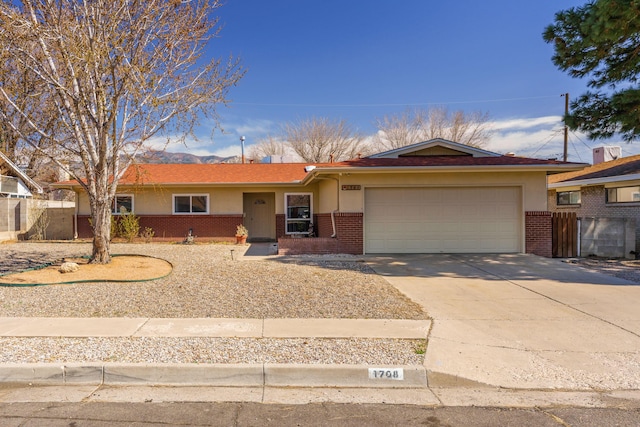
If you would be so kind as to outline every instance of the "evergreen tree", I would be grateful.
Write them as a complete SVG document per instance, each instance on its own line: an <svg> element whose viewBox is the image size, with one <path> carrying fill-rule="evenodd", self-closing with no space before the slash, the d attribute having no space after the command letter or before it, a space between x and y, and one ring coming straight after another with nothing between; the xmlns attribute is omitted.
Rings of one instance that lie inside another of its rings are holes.
<svg viewBox="0 0 640 427"><path fill-rule="evenodd" d="M583 94L571 103L571 112L566 118L567 125L572 129L586 132L591 139L608 138L619 132L626 141L631 141L640 137L640 0L593 0L580 7L571 8L557 13L554 24L548 26L543 33L544 40L548 43L553 43L555 51L552 60L557 67L571 76L579 78L588 77L588 86L594 89Z"/></svg>

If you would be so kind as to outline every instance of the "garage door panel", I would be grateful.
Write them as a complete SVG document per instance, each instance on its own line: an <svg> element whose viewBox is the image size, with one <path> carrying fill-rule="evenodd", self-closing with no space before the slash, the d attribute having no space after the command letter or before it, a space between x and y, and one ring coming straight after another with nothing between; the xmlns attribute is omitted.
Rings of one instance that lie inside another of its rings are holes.
<svg viewBox="0 0 640 427"><path fill-rule="evenodd" d="M365 193L365 252L371 253L486 252L518 252L521 246L522 222L520 189L516 187L492 187L416 188L368 188Z"/></svg>

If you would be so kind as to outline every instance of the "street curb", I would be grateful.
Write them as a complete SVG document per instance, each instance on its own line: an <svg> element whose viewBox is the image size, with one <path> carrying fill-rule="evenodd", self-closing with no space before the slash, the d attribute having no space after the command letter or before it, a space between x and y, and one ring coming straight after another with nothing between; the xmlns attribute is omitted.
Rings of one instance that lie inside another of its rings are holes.
<svg viewBox="0 0 640 427"><path fill-rule="evenodd" d="M425 366L314 365L304 364L127 364L120 363L90 364L57 364L38 363L34 364L0 364L0 382L9 383L26 383L34 385L63 385L74 384L111 385L160 385L189 386L200 385L230 387L339 387L362 388L428 388L427 373Z"/></svg>

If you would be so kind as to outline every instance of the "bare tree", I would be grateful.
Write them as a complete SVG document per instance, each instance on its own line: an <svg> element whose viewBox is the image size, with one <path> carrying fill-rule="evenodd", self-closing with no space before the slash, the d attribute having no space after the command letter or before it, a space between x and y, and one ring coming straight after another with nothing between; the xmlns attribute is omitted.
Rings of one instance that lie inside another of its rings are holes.
<svg viewBox="0 0 640 427"><path fill-rule="evenodd" d="M47 133L51 133L56 125L54 105L50 98L44 93L43 84L36 76L11 59L6 50L1 50L0 55L0 63L4 64L0 71L0 86L10 93L15 94L16 103L21 111L27 111L29 115L23 115L10 104L7 100L0 96L0 116L7 120L0 120L0 148L11 160L25 168L32 177L39 171L44 155L42 150L51 145L50 140L32 129L28 122L27 116L40 116ZM28 144L23 138L29 138ZM15 127L19 131L14 131ZM11 122L10 126L7 121Z"/></svg>
<svg viewBox="0 0 640 427"><path fill-rule="evenodd" d="M388 115L376 120L378 131L373 143L380 149L389 150L436 138L441 138L476 147L481 147L486 144L490 136L489 113L473 112L468 114L460 110L451 113L446 107L432 107L427 110L421 109L407 110L400 114Z"/></svg>
<svg viewBox="0 0 640 427"><path fill-rule="evenodd" d="M20 3L12 1L0 2L0 46L15 66L36 76L44 97L53 101L59 130L47 129L47 120L22 105L21 94L4 85L0 86L0 97L28 123L31 132L53 142L58 151L81 162L83 171L76 173L48 151L51 158L78 180L88 195L94 236L91 263L106 263L110 261L109 251L111 206L118 182L135 155L151 137L161 134L187 136L201 117L216 117L215 106L225 102L229 88L237 83L243 74L238 61L233 59L205 61L202 55L209 40L217 35L219 28L211 13L220 5L218 0L25 0ZM28 132L19 128L3 114L2 121L29 144Z"/></svg>
<svg viewBox="0 0 640 427"><path fill-rule="evenodd" d="M256 160L271 156L286 156L287 152L287 147L285 143L276 137L268 135L265 138L259 139L257 143L251 146L249 150L249 157Z"/></svg>
<svg viewBox="0 0 640 427"><path fill-rule="evenodd" d="M343 120L333 121L327 118L318 118L314 117L297 123L289 123L284 126L283 137L294 151L306 162L321 162L349 160L368 153L368 148L364 143L364 137L353 130L349 124Z"/></svg>

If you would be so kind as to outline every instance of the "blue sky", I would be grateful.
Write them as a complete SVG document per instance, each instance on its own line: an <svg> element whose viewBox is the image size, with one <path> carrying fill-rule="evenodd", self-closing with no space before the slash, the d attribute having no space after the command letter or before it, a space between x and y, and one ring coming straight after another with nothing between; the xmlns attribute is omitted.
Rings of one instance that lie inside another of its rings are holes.
<svg viewBox="0 0 640 427"><path fill-rule="evenodd" d="M586 82L570 78L551 63L552 47L543 42L541 34L559 10L581 5L584 1L543 0L532 2L497 0L448 2L427 0L271 0L228 0L217 12L224 27L219 36L210 43L210 54L218 56L231 54L241 57L248 73L229 94L230 106L219 108L224 133L216 130L210 138L211 123L202 123L199 141L190 141L187 147L169 146L169 151L187 151L196 154L234 155L240 153L239 135L246 136L246 149L268 134L276 134L281 124L316 116L345 120L367 135L375 134L375 119L416 107L445 106L451 110L480 111L490 113L495 135L485 149L504 153L510 151L530 157L562 157L562 117L564 107L563 92L575 97L586 91ZM569 160L591 162L591 147L621 144L625 155L640 153L640 143L627 144L618 140L592 142L582 135L570 134Z"/></svg>

